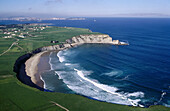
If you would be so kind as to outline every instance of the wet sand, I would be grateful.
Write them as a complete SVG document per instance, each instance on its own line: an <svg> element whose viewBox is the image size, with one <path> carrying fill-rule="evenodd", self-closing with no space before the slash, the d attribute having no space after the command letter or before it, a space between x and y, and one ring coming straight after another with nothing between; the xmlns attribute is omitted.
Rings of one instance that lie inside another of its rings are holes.
<svg viewBox="0 0 170 111"><path fill-rule="evenodd" d="M46 70L49 70L50 68L48 61L49 63L49 57L48 57L50 52L44 51L45 52L41 52L33 56L25 62L26 68L26 73L30 78L31 76L31 81L38 86L42 88L44 88L44 84L40 77L41 73Z"/></svg>
<svg viewBox="0 0 170 111"><path fill-rule="evenodd" d="M37 65L38 69L37 71L40 75L41 74L46 71L51 69L49 63L49 58L50 52L46 52L42 54L39 61L38 66Z"/></svg>

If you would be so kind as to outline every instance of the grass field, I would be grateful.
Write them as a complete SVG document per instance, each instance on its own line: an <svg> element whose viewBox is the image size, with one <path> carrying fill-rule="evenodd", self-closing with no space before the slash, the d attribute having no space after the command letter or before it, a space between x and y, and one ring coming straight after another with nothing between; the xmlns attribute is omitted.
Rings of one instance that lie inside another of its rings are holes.
<svg viewBox="0 0 170 111"><path fill-rule="evenodd" d="M16 38L19 39L18 44L13 46L8 52L0 56L0 111L63 111L65 110L61 108L54 104L53 102L55 102L70 110L71 111L170 111L170 109L163 106L153 106L149 108L144 108L112 104L93 100L77 95L71 94L67 94L52 92L44 92L26 85L22 83L16 78L16 74L13 71L13 67L15 62L17 58L24 54L28 53L37 48L50 45L55 45L49 42L52 40L56 40L62 42L63 42L67 39L77 35L84 34L99 34L91 32L87 29L75 28L53 27L47 27L47 28L43 30L35 31L26 30L25 32L30 32L28 33L34 36L24 38L20 38L16 36L12 38L3 38L4 34L0 34L0 54L2 53L10 47L12 43L16 41Z"/></svg>
<svg viewBox="0 0 170 111"><path fill-rule="evenodd" d="M81 34L99 34L97 33L89 32L89 30L87 29L76 28L72 28L68 27L69 28L59 27L52 27L50 26L43 30L33 31L27 30L19 33L30 32L28 33L34 36L23 38L25 39L17 37L9 38L3 38L4 34L0 34L0 54L2 53L9 48L12 43L16 41L16 38L19 39L18 45L21 47L19 47L16 45L13 46L10 51L6 53L2 56L0 56L0 62L1 60L0 67L0 75L7 75L5 74L15 75L15 73L13 71L13 66L17 58L22 55L32 51L38 48L45 46L54 45L54 43L50 43L51 40L56 40L62 42L63 42L67 39Z"/></svg>

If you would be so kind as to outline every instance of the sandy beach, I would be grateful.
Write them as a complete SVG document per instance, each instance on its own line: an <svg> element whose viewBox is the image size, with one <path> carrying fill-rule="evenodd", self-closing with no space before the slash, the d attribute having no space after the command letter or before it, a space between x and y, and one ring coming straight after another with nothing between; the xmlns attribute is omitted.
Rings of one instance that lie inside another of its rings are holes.
<svg viewBox="0 0 170 111"><path fill-rule="evenodd" d="M47 61L48 63L48 59L46 58L47 59L43 59L43 55L46 55L47 56L49 52L45 51L43 52L39 52L41 53L36 54L29 59L25 62L26 68L25 66L26 73L30 78L31 76L31 81L38 86L42 88L44 87L44 83L43 82L40 78L40 76L42 72L42 70L46 70L49 69L48 65Z"/></svg>

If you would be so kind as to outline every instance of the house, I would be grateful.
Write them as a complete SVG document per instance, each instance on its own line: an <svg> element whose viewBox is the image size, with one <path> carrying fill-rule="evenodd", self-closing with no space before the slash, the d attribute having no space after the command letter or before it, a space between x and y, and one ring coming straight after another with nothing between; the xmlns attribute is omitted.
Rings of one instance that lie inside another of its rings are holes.
<svg viewBox="0 0 170 111"><path fill-rule="evenodd" d="M59 43L59 41L51 41L51 43Z"/></svg>
<svg viewBox="0 0 170 111"><path fill-rule="evenodd" d="M22 35L18 35L20 36L19 37L24 38L26 37Z"/></svg>
<svg viewBox="0 0 170 111"><path fill-rule="evenodd" d="M12 38L12 36L5 36L2 38Z"/></svg>

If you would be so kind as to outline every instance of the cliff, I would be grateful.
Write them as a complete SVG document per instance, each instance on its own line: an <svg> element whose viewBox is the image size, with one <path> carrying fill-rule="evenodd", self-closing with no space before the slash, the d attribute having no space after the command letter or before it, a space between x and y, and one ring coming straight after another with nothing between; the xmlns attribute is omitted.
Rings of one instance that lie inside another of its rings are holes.
<svg viewBox="0 0 170 111"><path fill-rule="evenodd" d="M96 35L81 35L70 38L72 39L67 39L65 43L63 44L50 46L44 47L38 50L45 51L49 51L58 50L62 50L68 48L70 48L74 46L80 45L86 43L97 43L106 44L121 45L126 45L124 44L120 44L119 40L112 40L112 39L109 35L103 34L100 34Z"/></svg>
<svg viewBox="0 0 170 111"><path fill-rule="evenodd" d="M108 35L78 35L80 36L73 37L70 39L66 40L66 43L74 44L75 43L80 43L78 44L87 43L108 43L112 44L113 43L112 38Z"/></svg>

